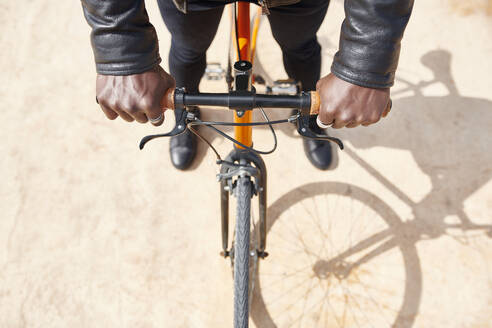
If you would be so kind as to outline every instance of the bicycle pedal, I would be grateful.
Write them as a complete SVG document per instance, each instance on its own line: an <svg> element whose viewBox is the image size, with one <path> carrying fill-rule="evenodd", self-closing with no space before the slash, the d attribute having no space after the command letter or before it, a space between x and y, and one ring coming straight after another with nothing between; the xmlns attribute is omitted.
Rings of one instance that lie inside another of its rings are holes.
<svg viewBox="0 0 492 328"><path fill-rule="evenodd" d="M221 67L220 63L209 63L206 68L205 71L205 76L207 80L221 80L225 75L225 70Z"/></svg>
<svg viewBox="0 0 492 328"><path fill-rule="evenodd" d="M273 82L275 83L271 86L267 86L267 92L268 94L279 95L297 95L301 92L301 87L300 83L292 79L288 79L284 80L278 80Z"/></svg>
<svg viewBox="0 0 492 328"><path fill-rule="evenodd" d="M228 251L221 251L220 254L222 257L226 258L230 256L230 252Z"/></svg>

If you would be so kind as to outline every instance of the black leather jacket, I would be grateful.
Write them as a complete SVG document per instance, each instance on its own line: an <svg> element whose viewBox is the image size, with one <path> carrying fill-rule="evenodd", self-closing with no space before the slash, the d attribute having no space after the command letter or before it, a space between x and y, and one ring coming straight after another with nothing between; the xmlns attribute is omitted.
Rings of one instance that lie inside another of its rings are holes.
<svg viewBox="0 0 492 328"><path fill-rule="evenodd" d="M412 10L414 0L345 0L345 9L346 17L342 25L339 48L334 58L331 70L339 78L361 86L380 88L392 86L398 62L401 40ZM97 73L107 75L129 75L143 72L160 63L160 59L156 31L149 21L143 0L81 0L85 16L92 29L91 40L95 58ZM291 4L302 0L264 0L269 7ZM180 11L186 12L186 0L173 0Z"/></svg>

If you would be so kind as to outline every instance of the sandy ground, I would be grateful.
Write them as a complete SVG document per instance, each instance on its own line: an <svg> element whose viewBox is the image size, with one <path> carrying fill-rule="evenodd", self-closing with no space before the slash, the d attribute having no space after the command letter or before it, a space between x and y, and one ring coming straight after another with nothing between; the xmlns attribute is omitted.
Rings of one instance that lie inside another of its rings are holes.
<svg viewBox="0 0 492 328"><path fill-rule="evenodd" d="M394 108L390 116L375 126L332 133L343 139L348 149L338 153L336 168L325 173L312 168L303 154L301 141L288 126L280 129L278 152L264 158L269 169L269 257L261 263L252 308L252 326L266 327L492 327L492 63L492 18L467 8L468 17L447 0L418 1L403 44L397 82L393 90ZM232 284L229 262L220 257L219 205L213 153L201 144L196 165L187 173L176 172L170 165L167 140L154 141L142 152L136 146L142 136L172 127L172 118L161 128L106 120L94 101L95 72L86 24L78 1L23 1L0 3L0 108L2 115L0 153L0 327L232 327ZM341 1L335 0L319 34L324 50L324 72L328 72L336 47L343 10ZM273 78L286 77L279 63L280 53L265 22L261 29L259 60ZM209 52L209 61L225 62L228 23L225 19ZM162 57L166 57L170 37L159 17L155 2L146 4L159 35ZM266 149L272 140L266 129L256 129L255 145ZM223 155L230 149L230 143L207 133ZM204 82L201 90L221 90L223 83ZM204 116L226 118L222 112L209 111Z"/></svg>

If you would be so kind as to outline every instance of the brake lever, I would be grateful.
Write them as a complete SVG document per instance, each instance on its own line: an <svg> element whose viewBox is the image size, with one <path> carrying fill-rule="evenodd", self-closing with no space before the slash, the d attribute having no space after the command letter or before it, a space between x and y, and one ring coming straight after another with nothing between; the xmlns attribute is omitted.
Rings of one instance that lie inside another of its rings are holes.
<svg viewBox="0 0 492 328"><path fill-rule="evenodd" d="M315 133L309 128L310 115L305 115L301 113L302 114L298 114L297 119L297 130L300 135L307 138L319 140L327 140L332 142L338 145L341 150L343 150L344 146L341 140L337 138L325 135Z"/></svg>
<svg viewBox="0 0 492 328"><path fill-rule="evenodd" d="M343 150L344 146L341 140L337 138L325 135L315 133L309 128L309 124L310 116L299 113L294 115L289 118L289 122L296 123L298 132L301 136L312 139L321 140L327 140L332 142L338 145L341 150ZM176 123L174 128L170 132L163 134L148 135L141 139L139 146L140 149L143 149L146 143L154 139L164 137L169 137L176 136L186 131L187 124L195 120L194 114L183 110L180 115L180 116L176 118Z"/></svg>
<svg viewBox="0 0 492 328"><path fill-rule="evenodd" d="M176 122L174 128L169 132L164 134L160 134L150 135L143 137L140 142L139 147L141 149L143 149L146 143L154 139L164 137L170 137L179 135L184 132L185 132L187 127L187 123L188 123L194 119L194 116L192 113L189 113L185 110L182 110L180 116L176 118ZM189 117L190 115L191 114L193 117Z"/></svg>

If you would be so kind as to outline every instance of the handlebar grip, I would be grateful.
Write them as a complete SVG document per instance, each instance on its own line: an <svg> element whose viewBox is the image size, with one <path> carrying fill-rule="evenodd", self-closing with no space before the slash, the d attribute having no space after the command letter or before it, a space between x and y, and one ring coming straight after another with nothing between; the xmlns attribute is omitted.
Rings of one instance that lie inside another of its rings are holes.
<svg viewBox="0 0 492 328"><path fill-rule="evenodd" d="M311 91L310 94L311 98L310 115L316 115L319 113L320 103L320 97L317 91Z"/></svg>
<svg viewBox="0 0 492 328"><path fill-rule="evenodd" d="M174 110L175 108L174 97L175 89L173 88L169 88L171 89L168 89L161 100L161 107L164 109L169 109Z"/></svg>

